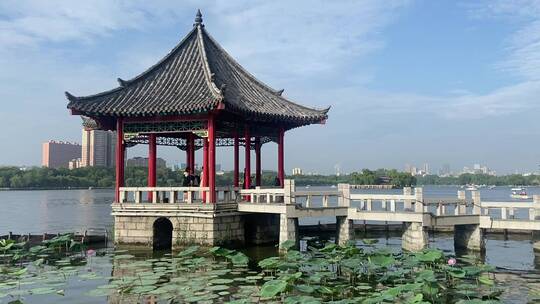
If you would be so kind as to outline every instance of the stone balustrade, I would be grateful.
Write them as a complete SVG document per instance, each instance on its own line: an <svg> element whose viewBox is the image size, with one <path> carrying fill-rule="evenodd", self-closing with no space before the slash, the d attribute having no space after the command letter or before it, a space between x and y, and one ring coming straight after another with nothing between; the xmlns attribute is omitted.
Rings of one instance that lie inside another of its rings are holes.
<svg viewBox="0 0 540 304"><path fill-rule="evenodd" d="M173 204L177 203L190 204L203 202L204 197L209 197L209 187L119 187L120 195L119 197L120 203L132 203L136 204L145 203L154 203L152 204L167 203ZM235 201L238 189L231 187L216 187L216 195L218 202L228 202Z"/></svg>

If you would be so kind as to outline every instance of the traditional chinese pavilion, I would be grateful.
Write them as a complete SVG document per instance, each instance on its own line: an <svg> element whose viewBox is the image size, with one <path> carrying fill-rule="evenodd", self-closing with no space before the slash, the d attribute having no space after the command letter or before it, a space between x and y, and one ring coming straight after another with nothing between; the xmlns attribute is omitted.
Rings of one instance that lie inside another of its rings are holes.
<svg viewBox="0 0 540 304"><path fill-rule="evenodd" d="M234 186L239 187L239 146L245 146L244 188L252 187L250 161L250 149L256 152L255 185L261 185L261 146L271 141L278 142L278 177L282 186L284 179L284 135L287 130L307 125L324 123L329 109L320 110L300 105L282 96L283 91L270 88L247 71L226 52L206 31L200 11L198 10L192 31L161 60L139 75L129 80L118 79L119 86L107 91L87 96L75 96L67 92L68 108L73 115L80 115L91 119L91 124L86 119L86 127L117 131L116 168L116 202L119 198L119 189L124 183L125 148L138 144L149 144L148 187L156 187L156 145L174 146L186 151L187 166L194 171L195 150L203 148L203 187L209 187L209 197L205 199L211 203L215 202L215 159L217 146L234 146Z"/></svg>

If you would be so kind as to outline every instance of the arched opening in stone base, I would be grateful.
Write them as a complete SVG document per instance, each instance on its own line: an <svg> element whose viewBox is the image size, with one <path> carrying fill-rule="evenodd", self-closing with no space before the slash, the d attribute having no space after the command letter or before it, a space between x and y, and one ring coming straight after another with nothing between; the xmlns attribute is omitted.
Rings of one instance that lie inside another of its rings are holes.
<svg viewBox="0 0 540 304"><path fill-rule="evenodd" d="M244 215L245 243L254 245L273 244L278 245L279 241L280 223L278 214L248 214Z"/></svg>
<svg viewBox="0 0 540 304"><path fill-rule="evenodd" d="M172 245L172 238L173 226L170 220L161 216L160 218L156 219L153 225L153 250L167 250L171 249Z"/></svg>

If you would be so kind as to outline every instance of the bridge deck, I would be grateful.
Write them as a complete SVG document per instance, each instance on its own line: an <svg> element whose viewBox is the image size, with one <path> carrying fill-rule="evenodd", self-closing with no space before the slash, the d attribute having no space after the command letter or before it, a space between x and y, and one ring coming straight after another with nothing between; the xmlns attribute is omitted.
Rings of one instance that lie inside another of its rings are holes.
<svg viewBox="0 0 540 304"><path fill-rule="evenodd" d="M370 221L419 223L425 227L467 225L479 225L483 229L540 230L540 196L534 196L532 202L497 202L480 200L479 192L472 192L472 199L466 199L465 191L458 191L457 197L439 198L424 198L422 188L414 188L414 194L411 188L404 188L402 194L360 193L350 193L351 185L339 184L336 190L321 191L317 190L296 190L293 180L286 180L285 188L267 188L243 189L222 187L216 190L218 200L212 204L205 204L201 200L205 193L208 197L208 187L161 187L121 188L120 203L113 203L113 215L119 214L133 216L144 214L167 215L189 214L196 212L213 216L217 213L256 213L285 215L286 218L331 217L346 217L351 220ZM152 202L144 202L144 192L152 193ZM521 217L528 212L528 219L514 219L519 208Z"/></svg>

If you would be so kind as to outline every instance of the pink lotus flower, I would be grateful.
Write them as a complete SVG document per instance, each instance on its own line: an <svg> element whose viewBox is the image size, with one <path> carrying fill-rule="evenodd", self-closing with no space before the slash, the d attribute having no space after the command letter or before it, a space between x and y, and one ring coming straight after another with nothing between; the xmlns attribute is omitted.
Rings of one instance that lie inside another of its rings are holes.
<svg viewBox="0 0 540 304"><path fill-rule="evenodd" d="M86 252L86 255L89 256L94 256L96 255L96 251L92 249L88 249Z"/></svg>
<svg viewBox="0 0 540 304"><path fill-rule="evenodd" d="M447 260L449 261L447 262L449 266L454 266L457 262L455 258L451 258Z"/></svg>

